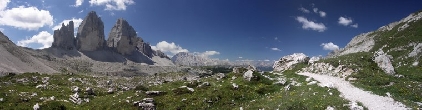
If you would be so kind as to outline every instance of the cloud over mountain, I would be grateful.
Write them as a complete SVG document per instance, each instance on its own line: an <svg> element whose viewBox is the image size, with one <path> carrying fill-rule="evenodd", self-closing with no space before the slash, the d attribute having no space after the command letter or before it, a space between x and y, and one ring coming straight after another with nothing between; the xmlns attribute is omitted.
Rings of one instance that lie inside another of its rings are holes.
<svg viewBox="0 0 422 110"><path fill-rule="evenodd" d="M319 46L322 46L324 50L329 50L333 51L334 50L338 50L339 48L340 47L331 42L328 43L323 43Z"/></svg>
<svg viewBox="0 0 422 110"><path fill-rule="evenodd" d="M170 43L166 41L162 41L160 42L159 42L155 45L157 46L151 46L151 48L155 50L159 50L163 52L169 52L173 54L174 55L180 52L190 52L186 49L183 49L181 46L177 45L173 42Z"/></svg>

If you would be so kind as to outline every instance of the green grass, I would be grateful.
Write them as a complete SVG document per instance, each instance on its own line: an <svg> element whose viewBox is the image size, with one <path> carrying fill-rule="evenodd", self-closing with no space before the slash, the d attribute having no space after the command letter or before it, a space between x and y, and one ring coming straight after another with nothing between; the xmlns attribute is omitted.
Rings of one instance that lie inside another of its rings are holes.
<svg viewBox="0 0 422 110"><path fill-rule="evenodd" d="M342 106L349 102L340 97L338 90L316 86L318 85L306 85L305 77L293 73L294 70L284 72L282 75L265 72L262 76L260 73L253 73L255 77L250 81L243 80L243 74L235 73L227 73L225 78L218 80L214 77L203 78L198 82L194 81L192 82L180 80L159 85L150 85L147 82L164 77L179 77L187 74L181 73L157 74L157 76L142 76L130 78L120 77L108 77L104 76L96 77L79 74L72 75L56 74L51 75L35 73L28 73L11 76L0 77L0 98L4 98L0 105L0 109L4 110L15 109L32 109L33 105L39 103L42 109L138 109L131 103L150 97L154 98L158 109L166 109L170 110L177 109L238 109L241 107L245 109L256 109L260 108L271 109L325 109L328 105L339 109L347 109L347 106ZM83 102L80 106L64 100L69 100L69 95L73 94L71 91L71 86L77 86L83 89L90 87L94 88L95 96L91 96L84 93L80 93L80 97L90 98L90 103ZM272 84L275 82L263 76L264 75L273 78L277 78L282 77L287 78L287 83L297 82L303 84L300 86L290 86L290 91L283 88L288 85ZM50 77L49 83L46 89L34 88L41 83L42 77ZM110 86L118 90L113 94L109 94L105 92L108 87L104 82L111 79L114 83ZM145 94L145 90L154 90L167 92L166 94L155 96L149 96ZM124 91L118 86L132 84L133 89L128 91ZM42 97L49 98L54 95L56 100L50 101L44 101L40 99ZM181 86L186 86L194 88L194 92L187 91L187 89L180 89ZM30 81L26 83L17 82L17 79L27 78ZM81 78L82 81L78 81L72 82L68 81L69 78ZM209 82L211 86L196 87L204 82ZM239 87L237 90L233 88L232 83L236 83ZM35 92L38 96L29 96ZM305 65L300 65L296 67L302 67ZM232 80L233 76L238 78ZM330 91L333 95L328 95ZM23 95L22 92L28 92Z"/></svg>

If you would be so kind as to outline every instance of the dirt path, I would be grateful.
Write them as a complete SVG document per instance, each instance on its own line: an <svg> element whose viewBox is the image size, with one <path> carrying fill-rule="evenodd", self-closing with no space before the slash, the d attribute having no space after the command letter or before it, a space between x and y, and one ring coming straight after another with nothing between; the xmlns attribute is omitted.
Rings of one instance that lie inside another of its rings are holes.
<svg viewBox="0 0 422 110"><path fill-rule="evenodd" d="M306 73L297 73L300 75L311 77L321 83L321 85L330 85L335 87L333 88L337 88L337 90L341 92L341 97L342 97L351 101L355 101L360 102L366 107L370 110L405 110L410 108L406 108L406 106L400 102L394 101L395 100L389 97L386 97L373 94L367 91L364 91L356 87L355 87L351 84L349 82L337 77L327 76L329 75L323 75L310 73L304 72Z"/></svg>

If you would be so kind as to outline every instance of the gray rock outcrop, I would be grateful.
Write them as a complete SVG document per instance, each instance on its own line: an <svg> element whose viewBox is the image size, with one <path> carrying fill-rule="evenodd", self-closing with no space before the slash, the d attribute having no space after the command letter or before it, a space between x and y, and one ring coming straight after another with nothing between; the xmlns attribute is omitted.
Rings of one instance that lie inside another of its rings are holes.
<svg viewBox="0 0 422 110"><path fill-rule="evenodd" d="M293 68L294 65L298 63L308 62L309 61L309 57L302 53L293 53L295 54L285 56L281 58L280 59L280 60L275 62L273 68L274 70L272 71L280 71L282 72L289 69Z"/></svg>
<svg viewBox="0 0 422 110"><path fill-rule="evenodd" d="M123 55L130 55L136 50L136 46L138 41L142 42L144 41L140 38L138 38L136 32L133 27L129 25L129 23L125 20L121 18L119 18L116 23L111 30L109 34L109 36L107 42L108 47L110 47L116 49L117 52Z"/></svg>
<svg viewBox="0 0 422 110"><path fill-rule="evenodd" d="M67 26L63 23L61 28L57 30L54 31L54 35L53 36L54 40L52 44L52 47L56 47L65 49L69 50L73 50L74 49L76 44L74 34L74 25L73 21L69 21L68 25Z"/></svg>
<svg viewBox="0 0 422 110"><path fill-rule="evenodd" d="M391 55L387 55L386 52L385 54L381 48L380 50L376 51L374 55L373 61L376 63L377 63L378 67L379 67L386 73L390 75L394 75L395 73L394 67L392 66L392 62L389 60L393 58L392 57Z"/></svg>
<svg viewBox="0 0 422 110"><path fill-rule="evenodd" d="M105 40L104 31L104 25L100 17L98 17L95 11L91 11L84 19L82 23L79 25L76 40L76 46L79 51L92 51L99 50L104 48L106 44Z"/></svg>
<svg viewBox="0 0 422 110"><path fill-rule="evenodd" d="M244 79L248 81L251 81L251 79L253 76L253 71L249 70L245 72L243 76Z"/></svg>
<svg viewBox="0 0 422 110"><path fill-rule="evenodd" d="M329 57L336 56L346 55L351 53L364 52L368 52L372 49L375 44L375 42L374 37L377 35L373 33L375 32L369 32L367 33L363 33L354 37L346 46L345 48L342 48L339 50L334 51L329 54Z"/></svg>
<svg viewBox="0 0 422 110"><path fill-rule="evenodd" d="M138 51L142 52L143 54L150 58L152 58L155 52L152 49L149 43L144 42L141 38L140 40L138 40L136 47Z"/></svg>

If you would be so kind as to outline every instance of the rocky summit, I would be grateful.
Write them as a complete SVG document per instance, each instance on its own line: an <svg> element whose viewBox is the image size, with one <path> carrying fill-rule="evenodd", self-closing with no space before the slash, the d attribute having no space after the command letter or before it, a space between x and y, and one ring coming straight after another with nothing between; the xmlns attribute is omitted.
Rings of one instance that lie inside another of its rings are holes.
<svg viewBox="0 0 422 110"><path fill-rule="evenodd" d="M92 51L99 50L104 48L106 43L105 40L104 29L104 25L100 17L98 17L95 11L90 11L78 28L78 30L76 38L76 46L79 51Z"/></svg>
<svg viewBox="0 0 422 110"><path fill-rule="evenodd" d="M61 29L55 30L54 32L54 36L53 34L54 42L52 43L52 47L57 47L65 49L70 50L74 49L76 44L74 34L74 25L73 21L69 21L68 25L66 27L63 22Z"/></svg>
<svg viewBox="0 0 422 110"><path fill-rule="evenodd" d="M132 26L130 26L128 22L122 18L119 18L116 23L111 30L108 37L107 43L108 47L110 47L114 49L119 53L125 55L130 55L136 50L136 46L138 41L143 42L143 40L137 36L136 32Z"/></svg>

